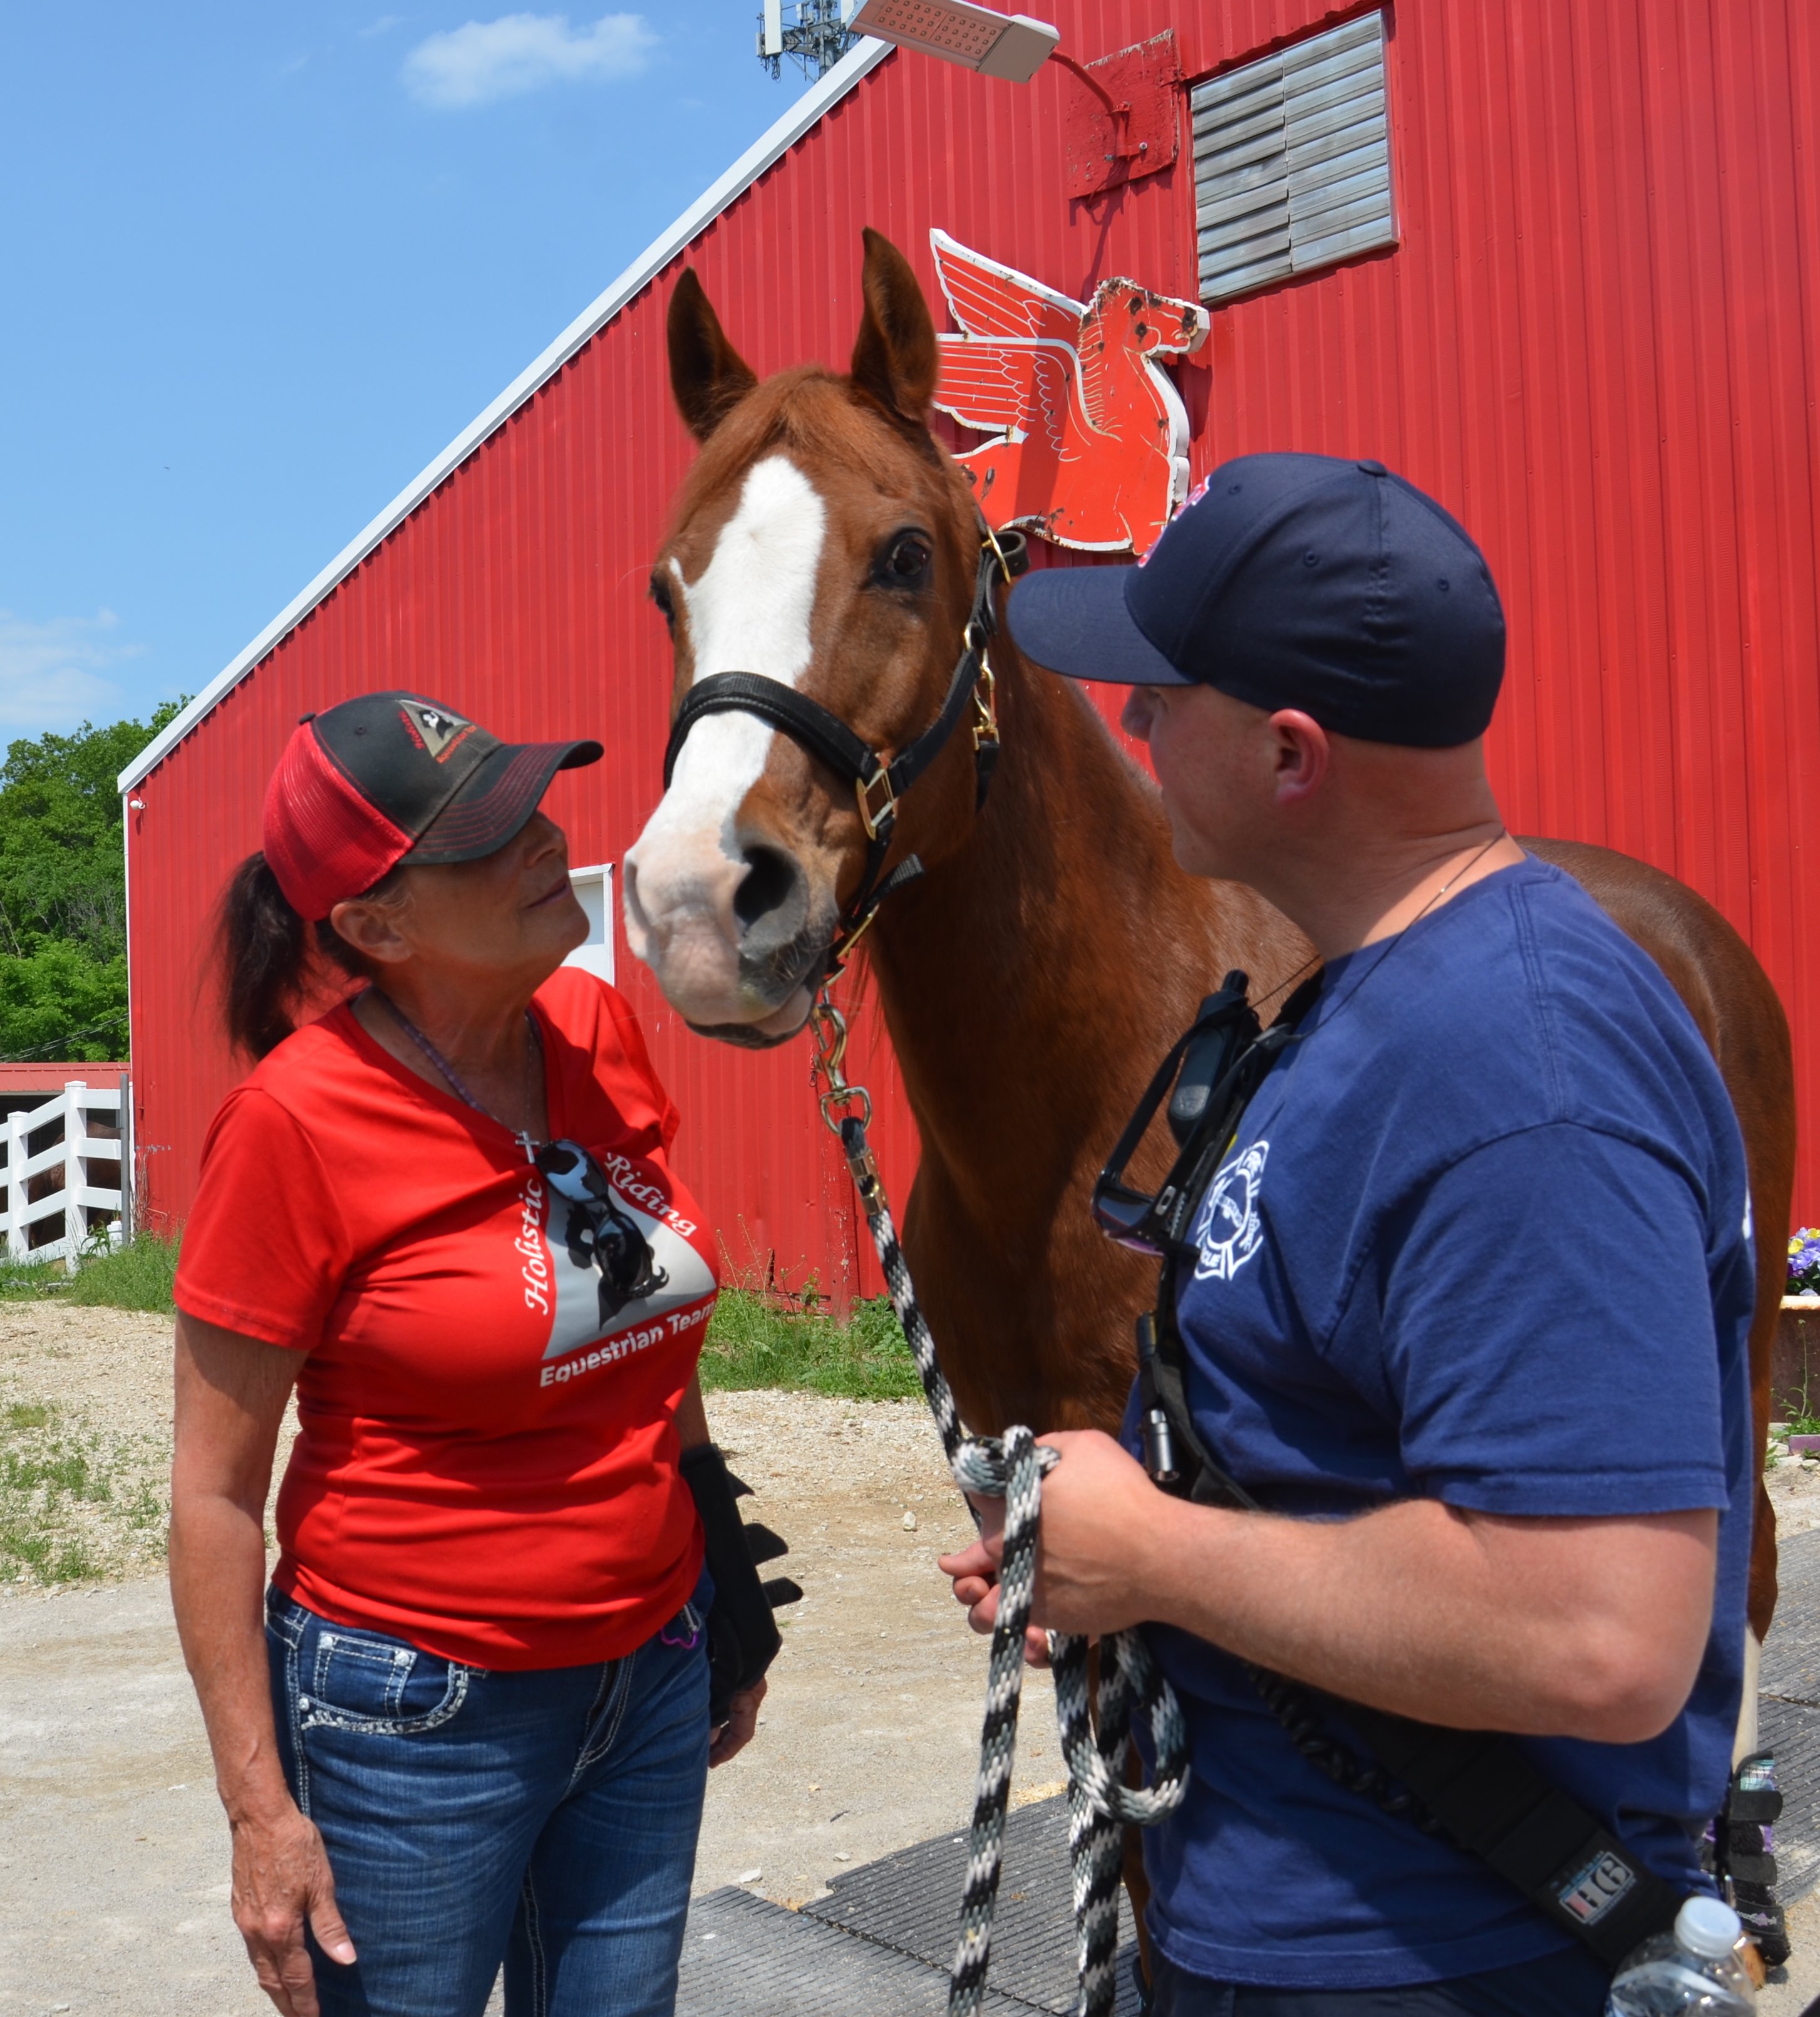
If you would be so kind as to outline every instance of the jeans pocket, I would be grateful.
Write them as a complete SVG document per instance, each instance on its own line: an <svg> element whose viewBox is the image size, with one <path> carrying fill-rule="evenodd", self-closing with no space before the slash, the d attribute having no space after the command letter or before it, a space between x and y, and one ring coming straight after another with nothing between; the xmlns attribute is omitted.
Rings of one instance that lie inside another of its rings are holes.
<svg viewBox="0 0 1820 2017"><path fill-rule="evenodd" d="M381 1634L354 1630L313 1619L297 1662L299 1726L302 1730L330 1728L373 1735L409 1736L433 1730L449 1723L459 1712L467 1695L471 1670Z"/></svg>

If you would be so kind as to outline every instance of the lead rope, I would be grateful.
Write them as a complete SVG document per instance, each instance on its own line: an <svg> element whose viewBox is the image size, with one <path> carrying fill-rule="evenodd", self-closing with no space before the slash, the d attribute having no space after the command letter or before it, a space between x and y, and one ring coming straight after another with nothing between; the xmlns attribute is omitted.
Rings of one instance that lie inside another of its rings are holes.
<svg viewBox="0 0 1820 2017"><path fill-rule="evenodd" d="M950 1470L963 1492L1005 1499L1004 1547L981 1741L981 1756L948 2004L949 2017L975 2017L986 1983L1021 1698L1025 1636L1031 1612L1042 1475L1059 1460L1021 1424L992 1439L966 1437L914 1290L867 1133L872 1113L869 1092L844 1078L847 1027L824 985L812 1013L823 1119L842 1143L896 1312L906 1336ZM1056 1633L1048 1635L1061 1742L1069 1770L1069 1836L1082 2017L1111 2017L1116 1996L1117 1893L1122 1871L1122 1826L1153 1824L1180 1804L1188 1775L1188 1734L1177 1699L1135 1629L1100 1640L1100 1718L1097 1736L1090 1710L1087 1639ZM1147 1719L1157 1759L1149 1788L1124 1784L1134 1708Z"/></svg>

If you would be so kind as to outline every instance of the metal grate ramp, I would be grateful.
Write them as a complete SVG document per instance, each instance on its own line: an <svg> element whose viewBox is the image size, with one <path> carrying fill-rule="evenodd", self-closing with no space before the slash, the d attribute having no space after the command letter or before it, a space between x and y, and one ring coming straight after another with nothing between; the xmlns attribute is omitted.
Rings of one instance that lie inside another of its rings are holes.
<svg viewBox="0 0 1820 2017"><path fill-rule="evenodd" d="M834 1879L831 1895L794 1912L735 1889L723 1889L694 1901L683 1946L678 2017L942 2017L965 1861L964 1835L920 1843ZM986 2008L996 2017L1068 2017L1077 2001L1065 1801L1058 1798L1023 1809L1009 1817ZM1129 1906L1121 1896L1119 2017L1137 2017Z"/></svg>
<svg viewBox="0 0 1820 2017"><path fill-rule="evenodd" d="M730 1887L701 1897L692 1905L682 1965L678 2017L942 2017L965 1859L964 1835L921 1842L834 1879L830 1895L793 1912ZM1760 1741L1775 1752L1786 1806L1776 1832L1779 1898L1791 1904L1820 1884L1820 1529L1786 1537L1781 1550L1781 1600L1763 1658ZM1075 2008L1074 1939L1065 1800L1054 1798L1010 1816L986 2009L995 2017L1066 2017ZM1129 1903L1121 1895L1119 2017L1137 2017Z"/></svg>
<svg viewBox="0 0 1820 2017"><path fill-rule="evenodd" d="M1779 1593L1777 1611L1763 1651L1759 1743L1775 1753L1785 1809L1775 1831L1779 1878L1775 1894L1786 1907L1807 1894L1820 1880L1820 1530L1783 1537L1779 1547Z"/></svg>

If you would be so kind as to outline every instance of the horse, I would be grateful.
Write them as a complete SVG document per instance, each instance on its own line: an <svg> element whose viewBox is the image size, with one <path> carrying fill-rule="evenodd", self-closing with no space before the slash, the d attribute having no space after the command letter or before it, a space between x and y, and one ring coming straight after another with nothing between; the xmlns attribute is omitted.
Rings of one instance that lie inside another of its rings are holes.
<svg viewBox="0 0 1820 2017"><path fill-rule="evenodd" d="M1001 626L991 646L1001 750L989 792L978 802L968 737L957 734L898 805L886 867L917 854L925 872L892 894L867 933L866 958L921 1137L921 1157L902 1225L902 1242L963 1418L975 1432L1118 1427L1134 1371L1133 1322L1155 1296L1155 1267L1102 1238L1087 1209L1092 1180L1158 1059L1227 969L1246 972L1256 999L1279 990L1311 957L1299 931L1247 887L1191 878L1177 866L1158 792L1073 684L1027 666ZM693 269L679 276L668 309L669 366L677 408L700 446L651 574L651 593L674 637L676 705L696 682L732 669L768 676L822 704L874 750L902 750L935 720L949 689L975 590L982 525L968 479L928 430L940 355L928 306L910 264L885 237L866 232L861 323L847 373L805 365L760 381L734 350ZM844 915L869 871L867 818L849 783L763 719L726 711L693 722L665 793L623 864L626 933L674 1008L700 1034L746 1046L782 1044L803 1028ZM1661 968L1702 1030L1731 1094L1745 1138L1760 1249L1750 1365L1757 1447L1768 1434L1770 1363L1793 1177L1793 1073L1786 1017L1768 976L1733 928L1695 892L1648 864L1584 843L1524 839L1528 851L1563 868ZM1755 1654L1776 1602L1775 1520L1759 1478L1748 1601L1752 1638L1740 1754L1754 1747ZM1159 1180L1166 1149L1157 1142L1133 1174Z"/></svg>

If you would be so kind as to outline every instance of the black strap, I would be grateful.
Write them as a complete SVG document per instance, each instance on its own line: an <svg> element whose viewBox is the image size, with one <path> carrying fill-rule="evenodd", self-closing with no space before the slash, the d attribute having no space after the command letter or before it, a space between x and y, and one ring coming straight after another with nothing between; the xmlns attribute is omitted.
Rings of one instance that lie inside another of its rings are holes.
<svg viewBox="0 0 1820 2017"><path fill-rule="evenodd" d="M1440 1832L1496 1871L1549 1918L1614 1970L1644 1937L1672 1927L1681 1896L1614 1838L1591 1813L1547 1778L1514 1739L1505 1734L1454 1730L1354 1704L1246 1662L1249 1678L1300 1754L1330 1778L1429 1832ZM1227 1073L1213 1091L1170 1178L1186 1192L1160 1276L1157 1310L1138 1320L1140 1412L1160 1411L1166 1423L1172 1474L1163 1487L1195 1502L1259 1511L1260 1503L1220 1464L1195 1424L1185 1384L1186 1351L1175 1319L1177 1272L1186 1253L1179 1236L1224 1154L1263 1073ZM1312 982L1297 992L1266 1037L1299 1019L1317 990ZM1335 1722L1364 1742L1376 1762L1367 1765L1332 1732Z"/></svg>
<svg viewBox="0 0 1820 2017"><path fill-rule="evenodd" d="M755 715L784 732L853 788L869 842L860 880L834 933L822 979L837 971L849 947L888 895L923 871L913 856L881 886L878 882L893 836L897 801L929 767L964 719L981 677L986 644L998 630L994 590L1022 576L1029 565L1027 543L1018 532L989 532L983 520L974 595L960 655L940 712L927 728L888 762L822 703L769 677L741 671L711 675L690 687L674 716L663 762L662 783L667 792L682 745L695 723L708 714L735 711ZM976 806L982 805L996 769L999 749L996 734L980 734L975 742Z"/></svg>
<svg viewBox="0 0 1820 2017"><path fill-rule="evenodd" d="M663 787L669 789L682 745L695 722L708 713L737 711L757 715L784 731L849 784L870 781L882 767L871 749L840 719L818 702L773 678L745 672L730 672L709 677L693 686L685 695L672 727L663 764Z"/></svg>

